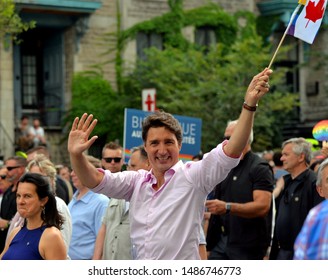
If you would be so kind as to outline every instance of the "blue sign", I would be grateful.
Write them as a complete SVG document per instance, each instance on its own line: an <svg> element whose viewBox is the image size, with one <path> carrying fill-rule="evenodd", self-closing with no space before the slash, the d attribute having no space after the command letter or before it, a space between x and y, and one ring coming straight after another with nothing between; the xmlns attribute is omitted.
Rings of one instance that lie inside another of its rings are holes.
<svg viewBox="0 0 328 280"><path fill-rule="evenodd" d="M192 159L192 157L200 152L201 142L201 132L202 120L198 118L188 117L184 116L174 115L181 125L183 133L183 137L182 146L180 153L180 160L187 161ZM130 152L132 148L143 144L142 135L142 125L143 119L147 116L153 112L150 112L134 109L125 108L124 129L124 142L125 162L127 163L130 157Z"/></svg>

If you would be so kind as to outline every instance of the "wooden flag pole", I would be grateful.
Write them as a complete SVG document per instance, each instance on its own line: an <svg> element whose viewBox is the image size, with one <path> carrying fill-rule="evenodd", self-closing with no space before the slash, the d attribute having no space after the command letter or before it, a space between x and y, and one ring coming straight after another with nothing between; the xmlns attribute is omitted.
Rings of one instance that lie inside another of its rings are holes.
<svg viewBox="0 0 328 280"><path fill-rule="evenodd" d="M278 45L278 47L277 47L271 60L268 67L270 69L277 54L279 49L280 49L281 46L285 38L287 33L285 32L282 37Z"/></svg>
<svg viewBox="0 0 328 280"><path fill-rule="evenodd" d="M295 9L292 15L288 25L279 43L269 64L268 68L272 68L271 67L276 56L287 34L289 29L293 22L299 10L302 5L303 4L299 4Z"/></svg>

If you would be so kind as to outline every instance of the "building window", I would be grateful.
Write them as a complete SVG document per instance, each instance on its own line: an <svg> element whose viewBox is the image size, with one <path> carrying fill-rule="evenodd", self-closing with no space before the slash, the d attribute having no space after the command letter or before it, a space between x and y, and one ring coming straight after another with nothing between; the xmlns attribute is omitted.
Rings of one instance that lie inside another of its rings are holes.
<svg viewBox="0 0 328 280"><path fill-rule="evenodd" d="M22 102L23 108L37 108L37 61L36 56L32 55L26 55L22 56Z"/></svg>
<svg viewBox="0 0 328 280"><path fill-rule="evenodd" d="M195 44L205 48L205 50L209 51L210 46L215 45L217 42L217 40L214 28L209 26L204 26L202 27L197 27L195 30Z"/></svg>
<svg viewBox="0 0 328 280"><path fill-rule="evenodd" d="M146 58L145 50L149 48L154 47L158 48L159 50L163 50L163 36L162 34L152 33L139 32L137 35L137 55L139 59L145 60Z"/></svg>

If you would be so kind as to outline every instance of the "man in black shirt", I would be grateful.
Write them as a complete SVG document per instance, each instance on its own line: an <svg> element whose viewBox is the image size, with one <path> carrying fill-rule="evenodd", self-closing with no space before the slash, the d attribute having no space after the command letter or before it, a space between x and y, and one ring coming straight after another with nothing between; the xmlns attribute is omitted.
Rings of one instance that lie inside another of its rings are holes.
<svg viewBox="0 0 328 280"><path fill-rule="evenodd" d="M295 240L302 227L309 210L321 202L324 198L320 197L316 189L316 175L313 171L309 169L309 164L312 156L310 144L303 138L293 138L286 141L282 144L282 160L284 169L290 174L283 176L284 182L284 187L276 200L277 209L274 242L275 246L270 259L289 260L293 259L294 252L293 248Z"/></svg>
<svg viewBox="0 0 328 280"><path fill-rule="evenodd" d="M272 169L266 160L262 159L251 151L251 145L253 138L252 132L249 142L245 148L240 163L235 168L231 170L226 179L219 184L215 189L215 199L207 201L206 206L211 214L207 236L207 248L210 252L209 259L254 260L263 259L270 242L271 230L271 212L272 194L274 182L273 173ZM228 124L225 133L225 138L229 139L238 121L233 121Z"/></svg>

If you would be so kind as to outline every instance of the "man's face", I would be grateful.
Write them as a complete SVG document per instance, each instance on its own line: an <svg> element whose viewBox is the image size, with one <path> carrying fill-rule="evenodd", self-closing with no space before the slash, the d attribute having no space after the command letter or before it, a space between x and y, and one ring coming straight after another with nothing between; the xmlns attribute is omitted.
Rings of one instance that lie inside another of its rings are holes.
<svg viewBox="0 0 328 280"><path fill-rule="evenodd" d="M291 173L293 173L293 170L297 167L304 162L304 156L303 154L299 155L295 154L292 149L293 148L293 144L291 143L289 143L285 145L282 151L282 155L281 160L283 163L283 168L287 171Z"/></svg>
<svg viewBox="0 0 328 280"><path fill-rule="evenodd" d="M8 171L7 180L11 182L12 183L17 183L19 179L25 172L25 166L19 165L20 164L13 159L9 159L11 160L7 160L5 164Z"/></svg>
<svg viewBox="0 0 328 280"><path fill-rule="evenodd" d="M138 150L131 154L129 163L128 170L132 170L136 171L140 169L149 170L149 165L148 160L142 158L140 150Z"/></svg>
<svg viewBox="0 0 328 280"><path fill-rule="evenodd" d="M74 170L73 170L70 175L71 175L73 185L79 190L81 190L83 187L84 189L84 187L79 179L75 173Z"/></svg>
<svg viewBox="0 0 328 280"><path fill-rule="evenodd" d="M36 129L37 128L40 126L40 121L36 119L34 120L33 121L33 125Z"/></svg>
<svg viewBox="0 0 328 280"><path fill-rule="evenodd" d="M320 196L326 198L324 199L328 199L328 166L327 166L323 169L322 174L321 180L321 185L319 186L317 186L317 190Z"/></svg>
<svg viewBox="0 0 328 280"><path fill-rule="evenodd" d="M64 167L60 169L59 174L62 178L68 181L72 180L71 179L70 172L68 168L69 167Z"/></svg>
<svg viewBox="0 0 328 280"><path fill-rule="evenodd" d="M103 156L101 161L103 168L112 172L113 173L120 172L122 169L123 163L124 163L121 149L111 150L113 149L105 149L103 153Z"/></svg>
<svg viewBox="0 0 328 280"><path fill-rule="evenodd" d="M4 167L2 168L0 168L0 190L1 192L5 192L10 186L11 184L7 179L8 174L8 170Z"/></svg>
<svg viewBox="0 0 328 280"><path fill-rule="evenodd" d="M155 175L157 171L158 172L163 174L174 165L179 161L179 152L181 148L181 144L179 144L175 135L165 127L158 127L156 128L150 128L148 132L147 138L145 144L145 149L148 155L148 159L152 168L153 168Z"/></svg>

